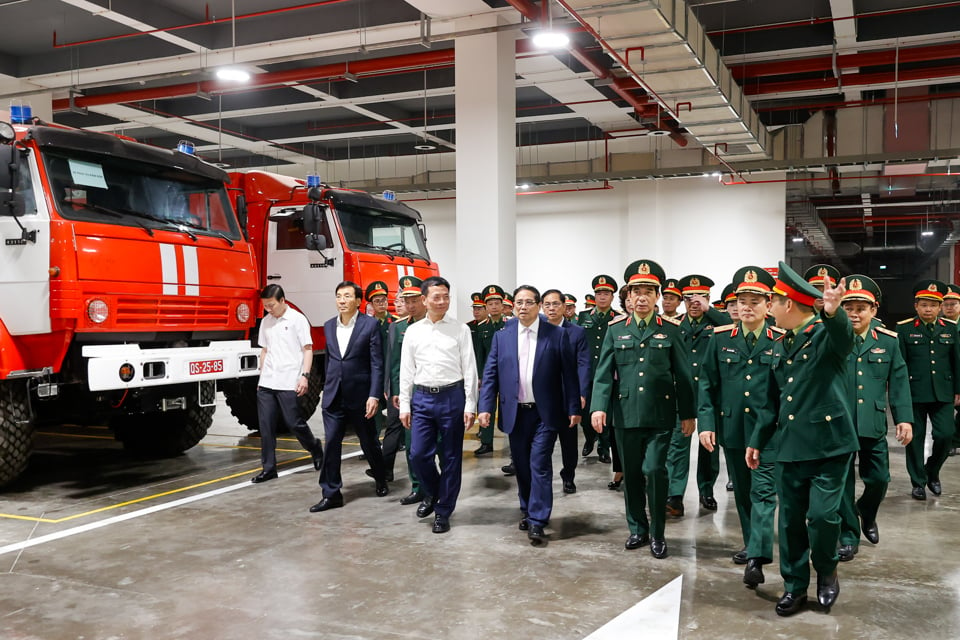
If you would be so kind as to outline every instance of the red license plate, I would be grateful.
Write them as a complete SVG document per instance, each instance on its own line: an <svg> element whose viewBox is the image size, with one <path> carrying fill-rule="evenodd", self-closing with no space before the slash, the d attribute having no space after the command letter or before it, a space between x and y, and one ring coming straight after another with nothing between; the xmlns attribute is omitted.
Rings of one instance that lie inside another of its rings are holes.
<svg viewBox="0 0 960 640"><path fill-rule="evenodd" d="M194 361L189 363L189 375L200 375L223 372L223 360L221 359L216 360Z"/></svg>

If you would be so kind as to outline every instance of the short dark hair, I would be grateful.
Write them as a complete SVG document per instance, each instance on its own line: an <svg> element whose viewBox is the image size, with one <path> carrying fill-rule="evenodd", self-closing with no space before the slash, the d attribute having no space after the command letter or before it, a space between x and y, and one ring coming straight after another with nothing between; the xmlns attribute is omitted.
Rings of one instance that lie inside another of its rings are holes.
<svg viewBox="0 0 960 640"><path fill-rule="evenodd" d="M541 300L543 300L550 295L555 294L559 296L561 300L561 302L565 302L565 294L557 289L548 289L541 295Z"/></svg>
<svg viewBox="0 0 960 640"><path fill-rule="evenodd" d="M541 301L541 296L539 290L535 287L531 285L521 285L515 289L512 294L513 298L516 298L518 291L525 290L531 292L534 296L534 302L539 305Z"/></svg>
<svg viewBox="0 0 960 640"><path fill-rule="evenodd" d="M355 296L358 300L363 300L363 292L360 286L355 283L351 281L341 281L335 288L335 293L339 292L341 289L348 288L352 288L354 292Z"/></svg>
<svg viewBox="0 0 960 640"><path fill-rule="evenodd" d="M278 302L285 299L285 294L283 288L277 284L269 284L260 291L260 298L264 300L269 299L276 299Z"/></svg>
<svg viewBox="0 0 960 640"><path fill-rule="evenodd" d="M438 276L431 276L422 281L421 288L421 294L424 296L428 296L429 288L433 286L441 286L447 288L448 292L451 288L450 283L442 277Z"/></svg>

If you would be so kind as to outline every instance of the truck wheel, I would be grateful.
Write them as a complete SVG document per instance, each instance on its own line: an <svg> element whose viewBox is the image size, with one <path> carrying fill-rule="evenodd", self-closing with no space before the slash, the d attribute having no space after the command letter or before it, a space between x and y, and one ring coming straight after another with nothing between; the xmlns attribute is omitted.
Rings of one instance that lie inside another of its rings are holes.
<svg viewBox="0 0 960 640"><path fill-rule="evenodd" d="M259 377L247 377L234 380L222 381L218 386L224 394L226 402L232 414L240 424L252 431L259 431L259 423L256 393ZM316 412L324 385L324 360L322 355L315 356L308 383L308 391L297 400L305 419L309 419ZM280 425L279 432L286 432L284 428Z"/></svg>
<svg viewBox="0 0 960 640"><path fill-rule="evenodd" d="M191 398L188 408L184 410L117 416L111 420L111 425L118 440L122 442L125 449L136 455L146 457L168 457L177 455L197 445L205 436L212 423L215 406L200 407L195 398ZM205 398L204 402L210 402L213 398Z"/></svg>
<svg viewBox="0 0 960 640"><path fill-rule="evenodd" d="M5 485L19 477L26 468L30 453L33 433L33 423L31 419L26 384L5 381L0 383L0 486Z"/></svg>

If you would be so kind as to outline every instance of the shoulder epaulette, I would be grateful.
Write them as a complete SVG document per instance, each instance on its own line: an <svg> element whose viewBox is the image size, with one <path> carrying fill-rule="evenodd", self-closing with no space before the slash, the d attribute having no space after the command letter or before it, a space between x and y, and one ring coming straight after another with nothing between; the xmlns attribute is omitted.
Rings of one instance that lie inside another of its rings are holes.
<svg viewBox="0 0 960 640"><path fill-rule="evenodd" d="M942 320L949 322L955 325L957 325L957 320L954 320L944 317L943 316Z"/></svg>
<svg viewBox="0 0 960 640"><path fill-rule="evenodd" d="M409 314L401 317L396 317L395 320L397 322L407 320L408 320L410 316Z"/></svg>
<svg viewBox="0 0 960 640"><path fill-rule="evenodd" d="M658 316L661 318L665 321L669 322L677 326L680 326L681 321L677 319L663 316Z"/></svg>
<svg viewBox="0 0 960 640"><path fill-rule="evenodd" d="M901 325L909 323L914 321L914 318L909 318L902 320L897 323L898 326Z"/></svg>
<svg viewBox="0 0 960 640"><path fill-rule="evenodd" d="M730 324L714 327L714 334L721 332L729 331L736 327L736 324Z"/></svg>
<svg viewBox="0 0 960 640"><path fill-rule="evenodd" d="M775 333L782 334L780 335L784 335L786 334L786 330L777 326L770 325L768 328Z"/></svg>
<svg viewBox="0 0 960 640"><path fill-rule="evenodd" d="M621 315L616 317L608 322L608 325L613 325L626 320L629 316L625 315Z"/></svg>
<svg viewBox="0 0 960 640"><path fill-rule="evenodd" d="M899 337L896 332L881 326L874 327L875 332L881 333L894 338L898 338Z"/></svg>
<svg viewBox="0 0 960 640"><path fill-rule="evenodd" d="M478 325L489 324L489 322L490 322L488 318L486 318L481 321L477 323Z"/></svg>

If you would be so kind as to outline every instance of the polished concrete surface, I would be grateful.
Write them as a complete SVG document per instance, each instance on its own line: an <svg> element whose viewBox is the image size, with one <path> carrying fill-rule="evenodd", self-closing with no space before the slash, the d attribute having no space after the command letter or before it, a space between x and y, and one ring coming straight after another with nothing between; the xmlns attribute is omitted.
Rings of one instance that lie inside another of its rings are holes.
<svg viewBox="0 0 960 640"><path fill-rule="evenodd" d="M549 546L534 549L517 527L519 514L513 481L501 475L504 439L497 438L495 455L475 459L476 439L466 440L462 496L448 535L431 534L431 519L417 520L414 509L396 503L409 489L399 462L389 497L377 498L355 443L344 448L345 508L318 514L307 513L320 496L309 458L290 439L280 441L282 468L295 471L260 486L247 483L259 466L258 439L248 438L221 403L208 439L185 455L170 460L135 461L103 429L68 427L42 430L27 476L0 495L0 639L130 638L465 638L583 639L680 576L679 638L873 638L960 638L960 553L957 549L960 502L960 458L950 458L942 476L945 495L922 503L910 499L902 448L891 443L893 481L879 518L881 543L875 547L864 541L854 561L840 565L841 595L829 614L812 607L791 619L778 618L772 609L783 588L775 565L767 565L767 582L754 592L741 584L742 568L729 560L741 546L732 497L718 480L719 512L697 511L695 483L688 489L685 518L668 522L669 559L655 560L646 549L626 552L622 494L606 490L611 471L592 456L578 470L576 495L562 495L558 479ZM670 614L655 608L638 612L628 638L678 637L651 626L658 621L670 628ZM319 415L310 422L316 433L322 433Z"/></svg>

